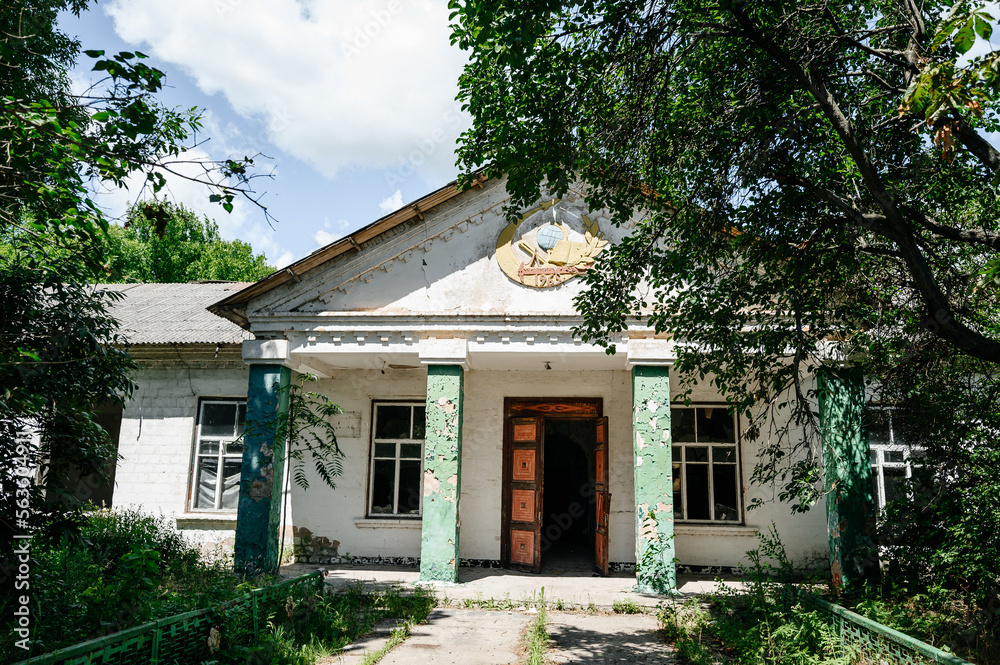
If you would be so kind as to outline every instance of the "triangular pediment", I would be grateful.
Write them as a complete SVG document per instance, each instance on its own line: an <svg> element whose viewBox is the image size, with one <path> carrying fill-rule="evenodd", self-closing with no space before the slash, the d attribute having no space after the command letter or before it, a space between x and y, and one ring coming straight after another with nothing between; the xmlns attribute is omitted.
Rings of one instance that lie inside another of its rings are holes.
<svg viewBox="0 0 1000 665"><path fill-rule="evenodd" d="M279 315L371 314L375 316L438 315L574 315L573 299L584 287L581 275L607 244L616 242L628 232L611 224L604 212L588 210L580 190L570 190L562 199L543 198L540 204L524 211L523 219L511 226L502 214L508 199L503 180L490 180L412 217L248 301L245 315L250 319Z"/></svg>

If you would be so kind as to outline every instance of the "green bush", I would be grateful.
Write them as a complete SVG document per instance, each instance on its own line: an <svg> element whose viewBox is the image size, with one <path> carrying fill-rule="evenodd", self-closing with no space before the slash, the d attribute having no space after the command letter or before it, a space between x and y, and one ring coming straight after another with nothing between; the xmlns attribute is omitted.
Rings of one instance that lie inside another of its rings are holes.
<svg viewBox="0 0 1000 665"><path fill-rule="evenodd" d="M162 570L171 565L196 564L199 560L199 552L176 531L165 518L159 518L131 509L121 510L101 510L91 513L81 535L85 548L112 573L116 572L116 566L137 548L141 550L151 550L159 553L159 564Z"/></svg>
<svg viewBox="0 0 1000 665"><path fill-rule="evenodd" d="M837 653L839 639L827 619L818 612L809 610L797 604L787 605L782 598L782 590L785 584L801 580L788 557L773 525L766 533L759 534L759 547L747 553L751 565L742 569L744 588L737 590L720 585L718 591L710 596L711 614L703 609L698 599L692 599L682 605L673 604L660 607L659 618L666 638L674 643L680 660L697 665L707 665L713 662L713 652L725 654L727 660L748 665L762 663L785 665L846 665L850 659Z"/></svg>
<svg viewBox="0 0 1000 665"><path fill-rule="evenodd" d="M265 609L267 630L255 640L249 628L249 614L243 607L234 607L224 612L219 630L220 646L213 662L226 665L250 662L271 663L275 665L311 665L317 658L331 655L359 637L369 632L380 622L387 619L416 623L423 622L435 603L433 598L422 592L405 596L397 588L365 594L359 584L337 593L318 592L311 589L297 589L281 603Z"/></svg>
<svg viewBox="0 0 1000 665"><path fill-rule="evenodd" d="M0 662L9 662L44 653L116 632L153 620L217 604L238 595L239 579L223 565L203 562L197 550L172 528L166 520L132 510L120 511L101 510L88 514L77 539L64 538L56 543L34 542L32 548L30 602L32 632L30 654L15 647L10 612L0 619Z"/></svg>

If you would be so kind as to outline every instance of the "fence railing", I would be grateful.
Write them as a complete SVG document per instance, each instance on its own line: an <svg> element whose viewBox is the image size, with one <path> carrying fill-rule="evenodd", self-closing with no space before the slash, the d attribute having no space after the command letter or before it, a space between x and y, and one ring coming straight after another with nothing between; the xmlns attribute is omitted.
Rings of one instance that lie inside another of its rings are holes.
<svg viewBox="0 0 1000 665"><path fill-rule="evenodd" d="M972 665L971 663L907 635L794 587L786 586L783 591L784 602L799 601L825 614L839 635L841 652L855 651L860 662L882 665L904 665L934 663L949 665Z"/></svg>
<svg viewBox="0 0 1000 665"><path fill-rule="evenodd" d="M222 612L234 613L243 619L242 625L255 641L268 617L282 605L294 589L312 585L318 589L323 587L323 575L318 571L270 586L253 590L216 608L203 609L172 616L22 661L16 665L196 665L210 657L209 644L210 631Z"/></svg>

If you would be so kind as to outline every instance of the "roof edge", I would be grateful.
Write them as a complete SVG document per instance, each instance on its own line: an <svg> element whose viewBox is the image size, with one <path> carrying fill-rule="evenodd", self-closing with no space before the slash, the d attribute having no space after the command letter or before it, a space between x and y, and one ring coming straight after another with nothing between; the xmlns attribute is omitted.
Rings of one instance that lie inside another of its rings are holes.
<svg viewBox="0 0 1000 665"><path fill-rule="evenodd" d="M419 199L415 200L344 237L317 250L284 268L273 273L244 289L206 308L211 312L249 330L249 321L245 309L250 300L291 281L298 282L304 273L351 250L361 251L362 244L414 218L423 219L423 214L461 194L465 190L459 189L457 179ZM484 175L486 168L473 172L472 187L482 188L490 178Z"/></svg>

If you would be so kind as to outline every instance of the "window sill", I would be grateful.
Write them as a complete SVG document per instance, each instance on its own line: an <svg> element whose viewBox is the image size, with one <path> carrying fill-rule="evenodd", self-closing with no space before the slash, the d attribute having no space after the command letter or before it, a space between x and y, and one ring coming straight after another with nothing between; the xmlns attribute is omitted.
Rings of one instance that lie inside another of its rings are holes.
<svg viewBox="0 0 1000 665"><path fill-rule="evenodd" d="M692 536L724 536L747 537L755 537L758 533L758 529L751 526L739 525L725 526L713 524L699 524L675 523L674 530L675 535Z"/></svg>
<svg viewBox="0 0 1000 665"><path fill-rule="evenodd" d="M185 513L180 515L176 515L175 519L178 526L185 524L224 523L228 526L235 527L237 516L237 512L227 513L207 512L205 513Z"/></svg>
<svg viewBox="0 0 1000 665"><path fill-rule="evenodd" d="M354 523L357 528L389 528L412 529L420 529L422 525L422 519L417 517L415 518L402 519L396 518L355 518Z"/></svg>

